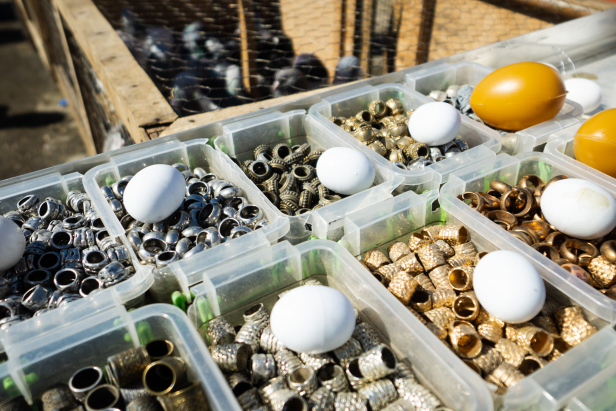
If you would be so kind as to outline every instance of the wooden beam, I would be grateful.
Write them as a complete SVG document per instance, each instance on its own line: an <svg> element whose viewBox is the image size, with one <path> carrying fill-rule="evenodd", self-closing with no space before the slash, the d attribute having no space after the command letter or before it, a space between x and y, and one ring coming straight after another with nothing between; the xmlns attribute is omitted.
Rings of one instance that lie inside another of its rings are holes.
<svg viewBox="0 0 616 411"><path fill-rule="evenodd" d="M109 23L98 10L91 0L56 0L58 10L70 29L74 33L75 38L103 85L108 96L124 125L136 142L144 141L139 127L149 126L161 123L170 123L178 117L163 96L145 72L139 65Z"/></svg>
<svg viewBox="0 0 616 411"><path fill-rule="evenodd" d="M360 54L360 65L365 74L370 74L370 51L374 12L373 14L374 0L357 0L361 1L360 28L361 41Z"/></svg>

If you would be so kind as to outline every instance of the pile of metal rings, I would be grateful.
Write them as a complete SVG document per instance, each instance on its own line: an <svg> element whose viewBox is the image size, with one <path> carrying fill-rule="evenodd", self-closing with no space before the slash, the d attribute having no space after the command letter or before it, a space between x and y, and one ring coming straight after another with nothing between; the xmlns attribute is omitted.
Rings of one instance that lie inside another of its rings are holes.
<svg viewBox="0 0 616 411"><path fill-rule="evenodd" d="M308 143L292 146L282 143L274 146L260 145L253 151L254 160L247 160L242 164L238 160L233 159L271 202L275 206L284 214L289 216L300 215L340 200L343 196L329 190L320 182L316 174L316 163L323 153L322 149L312 151Z"/></svg>
<svg viewBox="0 0 616 411"><path fill-rule="evenodd" d="M399 168L405 170L420 170L435 163L444 160L469 149L469 145L462 138L457 138L447 144L439 146L429 146L423 143L416 142L409 134L408 127L408 119L413 113L413 109L405 113L403 104L398 98L393 98L385 102L377 100L371 102L368 110L364 110L349 118L339 117L329 118L332 122L354 136L357 140L393 163Z"/></svg>
<svg viewBox="0 0 616 411"><path fill-rule="evenodd" d="M517 238L555 262L585 282L593 286L612 299L616 299L616 231L604 237L589 241L573 238L558 231L546 221L541 211L541 196L545 189L553 182L568 178L563 175L555 176L546 183L538 176L530 174L521 178L517 186L513 187L499 180L492 180L488 192L466 192L457 198L463 201Z"/></svg>
<svg viewBox="0 0 616 411"><path fill-rule="evenodd" d="M72 191L67 194L66 205L56 199L48 197L42 203L36 195L28 195L18 201L16 210L6 213L4 217L13 221L20 227L27 241L23 256L15 266L4 272L0 278L0 329L4 329L12 325L87 296L101 289L115 285L127 279L134 274L135 270L130 264L128 249L109 235L97 214L92 208L89 197L78 191Z"/></svg>
<svg viewBox="0 0 616 411"><path fill-rule="evenodd" d="M37 400L38 409L42 411L70 410L77 411L123 410L130 411L205 411L210 410L204 391L199 382L188 382L187 365L181 357L174 355L174 344L167 340L155 340L146 345L128 350L108 358L104 370L96 366L85 367L75 372L67 384L56 384L42 393ZM0 404L0 411L32 411L22 395Z"/></svg>
<svg viewBox="0 0 616 411"><path fill-rule="evenodd" d="M287 349L274 335L269 325L270 313L263 304L257 304L244 312L244 324L235 328L223 317L218 317L207 323L205 332L211 345L210 350L215 361L224 373L239 403L244 410L261 411L281 411L285 410L306 411L310 410L333 411L384 411L447 410L440 407L440 401L426 388L420 384L407 364L397 360L393 351L381 341L374 329L356 314L357 324L352 337L344 345L329 353L317 354L297 353ZM301 285L324 286L316 280L306 280Z"/></svg>
<svg viewBox="0 0 616 411"><path fill-rule="evenodd" d="M102 186L101 190L126 232L130 244L144 264L154 264L158 267L163 267L175 261L188 258L200 252L249 233L260 228L265 227L268 223L261 208L252 204L244 197L243 190L228 181L222 180L216 175L198 167L192 171L182 163L172 165L183 174L187 183L186 190L186 197L180 208L165 220L152 224L147 224L137 221L126 212L123 202L124 191L132 176L126 176L110 186Z"/></svg>
<svg viewBox="0 0 616 411"><path fill-rule="evenodd" d="M518 324L506 323L492 316L481 306L473 289L474 266L487 252L478 252L466 228L460 225L433 225L411 235L407 242L395 242L388 247L388 256L378 249L367 251L362 258L362 263L402 304L470 367L487 381L498 387L498 392L504 394L506 390L551 361L555 360L571 348L597 332L597 328L587 321L580 307L559 305L548 297L541 312L529 322Z"/></svg>

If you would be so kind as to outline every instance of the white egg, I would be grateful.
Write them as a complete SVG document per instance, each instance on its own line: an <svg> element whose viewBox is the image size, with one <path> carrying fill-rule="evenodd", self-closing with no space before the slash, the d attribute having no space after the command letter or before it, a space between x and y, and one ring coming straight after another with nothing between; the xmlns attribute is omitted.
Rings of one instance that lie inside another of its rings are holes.
<svg viewBox="0 0 616 411"><path fill-rule="evenodd" d="M352 195L371 187L375 179L375 168L366 155L355 149L340 147L335 147L327 150L320 156L316 167L317 175L321 183L328 189L340 194L347 195Z"/></svg>
<svg viewBox="0 0 616 411"><path fill-rule="evenodd" d="M533 265L524 257L514 252L501 250L492 252L483 257L476 266L473 276L473 287L480 304L493 316L503 321L515 324L529 321L539 313L544 306L546 295L545 286L540 275Z"/></svg>
<svg viewBox="0 0 616 411"><path fill-rule="evenodd" d="M600 106L602 98L602 91L599 85L595 82L591 80L582 78L572 78L564 81L567 92L567 99L571 100L581 105L586 113L592 112Z"/></svg>
<svg viewBox="0 0 616 411"><path fill-rule="evenodd" d="M335 350L347 342L351 336L355 327L355 315L353 307L348 298L338 290L324 286L301 286L285 294L274 306L271 313L270 324L273 334L288 348L294 351L312 354L317 354Z"/></svg>
<svg viewBox="0 0 616 411"><path fill-rule="evenodd" d="M9 269L15 265L19 261L23 254L26 246L26 240L23 233L18 225L10 219L0 216L0 271L4 271Z"/></svg>
<svg viewBox="0 0 616 411"><path fill-rule="evenodd" d="M616 227L616 201L610 193L596 184L582 179L571 178L554 182L547 187L541 197L540 203L543 214L547 221L559 231L567 235L580 239L586 240L595 239L608 234Z"/></svg>
<svg viewBox="0 0 616 411"><path fill-rule="evenodd" d="M410 117L408 123L409 132L413 139L419 142L432 146L445 144L451 141L458 135L461 125L461 118L459 113L452 105L442 102L432 102L420 106Z"/></svg>
<svg viewBox="0 0 616 411"><path fill-rule="evenodd" d="M148 223L155 223L164 220L179 208L185 198L186 184L184 177L176 168L167 165L159 164L146 167L137 173L129 182L124 191L124 205L127 211L132 217L141 222Z"/></svg>

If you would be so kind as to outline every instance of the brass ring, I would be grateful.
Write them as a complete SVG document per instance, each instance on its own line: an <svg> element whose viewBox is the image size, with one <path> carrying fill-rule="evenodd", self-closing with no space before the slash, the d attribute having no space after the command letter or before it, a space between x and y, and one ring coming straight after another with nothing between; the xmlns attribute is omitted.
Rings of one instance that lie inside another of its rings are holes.
<svg viewBox="0 0 616 411"><path fill-rule="evenodd" d="M490 187L495 190L503 194L507 192L512 190L512 186L509 185L497 179L493 179L490 183Z"/></svg>
<svg viewBox="0 0 616 411"><path fill-rule="evenodd" d="M602 256L612 264L616 263L616 241L614 240L610 240L605 242L601 245L600 251Z"/></svg>
<svg viewBox="0 0 616 411"><path fill-rule="evenodd" d="M467 204L474 209L479 212L482 212L483 209L485 204L483 198L476 193L474 192L466 192L461 195L457 197L462 201L466 203L465 199L466 200L471 200L471 202Z"/></svg>
<svg viewBox="0 0 616 411"><path fill-rule="evenodd" d="M538 176L533 174L529 174L522 177L519 182L519 186L523 188L530 188L528 183L532 184L533 190L538 187L545 184L543 180Z"/></svg>
<svg viewBox="0 0 616 411"><path fill-rule="evenodd" d="M493 196L489 194L481 192L476 193L482 197L483 197L485 203L484 207L489 209L492 210L496 210L500 209L500 199Z"/></svg>
<svg viewBox="0 0 616 411"><path fill-rule="evenodd" d="M525 233L520 231L510 231L510 232L512 235L528 245L531 246L533 245L531 237Z"/></svg>
<svg viewBox="0 0 616 411"><path fill-rule="evenodd" d="M506 192L501 199L500 206L501 210L511 212L514 216L519 217L525 216L529 212L533 205L532 196L530 196L529 192L524 189L513 188L512 190ZM519 197L519 193L524 193L526 200L524 208L519 212L514 212L508 208L508 200L512 200L510 197L514 195Z"/></svg>
<svg viewBox="0 0 616 411"><path fill-rule="evenodd" d="M557 249L553 246L549 244L545 243L537 243L532 245L534 249L550 259L551 260L556 260L561 257Z"/></svg>
<svg viewBox="0 0 616 411"><path fill-rule="evenodd" d="M503 223L508 226L507 230L511 229L517 225L517 218L512 214L506 211L498 210L488 211L485 216L490 220L496 223Z"/></svg>
<svg viewBox="0 0 616 411"><path fill-rule="evenodd" d="M527 227L521 226L516 226L509 231L512 232L520 232L526 234L531 240L531 245L535 244L540 242L539 237L535 231Z"/></svg>
<svg viewBox="0 0 616 411"><path fill-rule="evenodd" d="M568 237L564 234L560 232L556 231L551 233L546 237L544 242L553 246L558 249L560 249L560 247L563 243L567 241Z"/></svg>
<svg viewBox="0 0 616 411"><path fill-rule="evenodd" d="M550 227L548 223L540 220L532 220L528 221L525 221L520 224L522 226L527 227L534 231L538 235L540 242L546 239L550 232Z"/></svg>
<svg viewBox="0 0 616 411"><path fill-rule="evenodd" d="M569 178L567 176L563 175L559 175L552 177L545 185L544 191L550 184L562 180Z"/></svg>
<svg viewBox="0 0 616 411"><path fill-rule="evenodd" d="M486 191L486 195L487 194L493 197L498 199L500 201L502 194L496 190L495 190L491 188L490 189Z"/></svg>
<svg viewBox="0 0 616 411"><path fill-rule="evenodd" d="M566 259L570 261L571 263L580 265L580 257L584 257L584 260L586 260L588 255L592 259L598 255L598 250L594 245L575 239L569 239L563 243L560 248L560 253L561 257ZM584 251L582 255L578 257L577 253L569 249L579 250Z"/></svg>

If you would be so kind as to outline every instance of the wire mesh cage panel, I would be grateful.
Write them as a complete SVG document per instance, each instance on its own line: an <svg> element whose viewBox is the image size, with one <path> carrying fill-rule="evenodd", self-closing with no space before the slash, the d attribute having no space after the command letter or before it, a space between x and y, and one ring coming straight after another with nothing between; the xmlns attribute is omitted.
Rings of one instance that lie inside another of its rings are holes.
<svg viewBox="0 0 616 411"><path fill-rule="evenodd" d="M137 60L180 116L195 114L291 94L387 73L526 33L596 11L582 0L569 1L541 0L226 0L93 0L97 7L113 26Z"/></svg>

